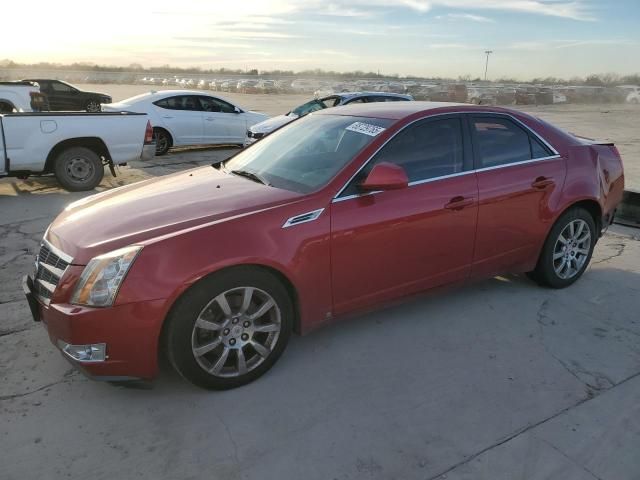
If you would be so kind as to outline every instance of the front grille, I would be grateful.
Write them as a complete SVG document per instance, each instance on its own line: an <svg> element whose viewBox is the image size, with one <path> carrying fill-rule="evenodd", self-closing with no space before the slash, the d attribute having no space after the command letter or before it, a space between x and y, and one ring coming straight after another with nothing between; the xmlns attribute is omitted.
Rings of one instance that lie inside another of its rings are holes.
<svg viewBox="0 0 640 480"><path fill-rule="evenodd" d="M71 262L71 259L63 253L58 251L44 241L37 256L34 283L34 288L35 292L44 304L48 305L59 282L66 269Z"/></svg>

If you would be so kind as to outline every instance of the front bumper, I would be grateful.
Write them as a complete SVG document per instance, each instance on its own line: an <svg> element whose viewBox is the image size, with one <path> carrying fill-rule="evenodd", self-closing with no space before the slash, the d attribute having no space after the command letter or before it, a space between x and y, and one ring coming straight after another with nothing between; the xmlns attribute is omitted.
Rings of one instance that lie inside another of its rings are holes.
<svg viewBox="0 0 640 480"><path fill-rule="evenodd" d="M42 322L46 328L51 341L75 367L92 378L110 381L128 379L152 379L158 374L158 345L161 328L165 313L165 300L155 300L117 305L106 308L94 308L62 303L52 303L47 306L43 305L36 299L31 278L27 275L23 281L23 289L31 310L34 320ZM77 360L67 347L96 346L104 344L104 359Z"/></svg>

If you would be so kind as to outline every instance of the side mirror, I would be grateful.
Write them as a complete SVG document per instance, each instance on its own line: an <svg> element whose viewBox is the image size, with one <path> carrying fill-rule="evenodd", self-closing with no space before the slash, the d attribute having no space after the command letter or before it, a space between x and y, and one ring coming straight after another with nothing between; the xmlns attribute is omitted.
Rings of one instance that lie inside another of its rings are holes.
<svg viewBox="0 0 640 480"><path fill-rule="evenodd" d="M236 106L235 108L234 106L234 113L239 114L239 113L243 113L243 112L240 108Z"/></svg>
<svg viewBox="0 0 640 480"><path fill-rule="evenodd" d="M408 187L408 178L406 172L402 167L386 162L381 162L373 167L373 168L366 178L358 187L364 191L380 191L400 189Z"/></svg>

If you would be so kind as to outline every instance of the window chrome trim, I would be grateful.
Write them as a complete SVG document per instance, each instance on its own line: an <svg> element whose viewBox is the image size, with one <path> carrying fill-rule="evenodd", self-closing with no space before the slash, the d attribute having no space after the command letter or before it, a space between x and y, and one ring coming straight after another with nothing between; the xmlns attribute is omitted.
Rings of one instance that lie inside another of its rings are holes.
<svg viewBox="0 0 640 480"><path fill-rule="evenodd" d="M284 223L281 228L287 228L314 221L318 219L325 209L321 208L316 210L296 215L287 219ZM302 219L303 220L297 220Z"/></svg>
<svg viewBox="0 0 640 480"><path fill-rule="evenodd" d="M352 181L371 161L379 152L383 148L398 135L407 128L420 121L436 118L441 116L456 115L471 116L469 115L484 116L498 116L507 117L546 146L553 154L552 156L543 157L520 162L511 163L478 169L473 169L455 174L414 181L408 184L411 186L460 175L491 170L499 168L552 159L561 157L559 152L535 131L511 114L503 112L480 111L476 112L468 111L454 111L429 115L415 120L404 126L388 139L373 153L369 157L358 170L354 173L337 193L333 196L332 203L373 194L378 193L380 191L370 192L363 194L355 194L343 197L339 196L349 185Z"/></svg>
<svg viewBox="0 0 640 480"><path fill-rule="evenodd" d="M489 171L512 166L517 166L537 162L561 158L559 154L555 155L533 159L516 162L509 163L488 167L484 167L479 169L473 170L476 172L480 172Z"/></svg>

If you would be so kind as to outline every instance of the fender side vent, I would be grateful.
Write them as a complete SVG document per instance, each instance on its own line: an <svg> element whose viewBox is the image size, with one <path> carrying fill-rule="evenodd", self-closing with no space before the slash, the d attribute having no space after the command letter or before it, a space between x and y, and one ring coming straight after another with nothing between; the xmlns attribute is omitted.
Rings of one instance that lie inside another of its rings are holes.
<svg viewBox="0 0 640 480"><path fill-rule="evenodd" d="M283 224L282 228L286 228L294 226L299 224L304 223L310 222L316 220L324 212L324 208L320 209L298 215L290 218Z"/></svg>

